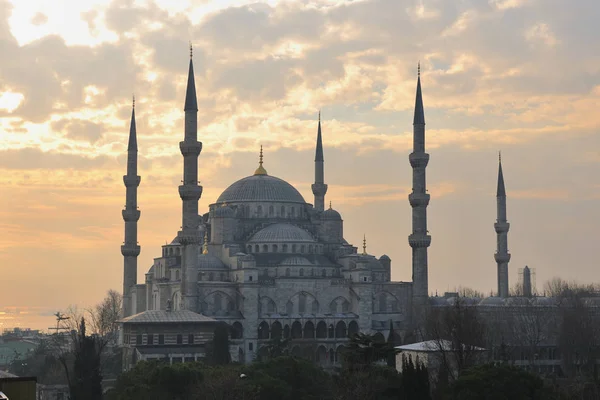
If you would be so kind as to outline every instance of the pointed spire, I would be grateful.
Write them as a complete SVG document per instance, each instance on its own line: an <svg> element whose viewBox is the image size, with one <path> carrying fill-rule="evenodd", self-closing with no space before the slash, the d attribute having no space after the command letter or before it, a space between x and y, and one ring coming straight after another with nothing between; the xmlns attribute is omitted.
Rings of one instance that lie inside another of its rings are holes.
<svg viewBox="0 0 600 400"><path fill-rule="evenodd" d="M330 200L329 208L331 211L332 207L332 203Z"/></svg>
<svg viewBox="0 0 600 400"><path fill-rule="evenodd" d="M506 196L505 187L502 168L501 159L501 154L499 151L499 167L498 172L497 193L497 197Z"/></svg>
<svg viewBox="0 0 600 400"><path fill-rule="evenodd" d="M261 144L260 149L259 162L259 166L255 171L254 175L268 175L267 172L263 166L263 147Z"/></svg>
<svg viewBox="0 0 600 400"><path fill-rule="evenodd" d="M418 76L416 96L414 114L414 118L413 125L421 124L425 125L424 111L423 106L421 86L420 77L420 61L418 67Z"/></svg>
<svg viewBox="0 0 600 400"><path fill-rule="evenodd" d="M203 249L202 253L203 255L207 255L208 253L208 234L206 230L205 231L204 238Z"/></svg>
<svg viewBox="0 0 600 400"><path fill-rule="evenodd" d="M366 239L366 233L363 238L363 253L361 254L366 255L367 255L367 249L366 251L367 246Z"/></svg>
<svg viewBox="0 0 600 400"><path fill-rule="evenodd" d="M321 113L319 110L318 127L317 141L316 148L315 160L316 162L320 161L324 161L323 152L322 138L321 127Z"/></svg>
<svg viewBox="0 0 600 400"><path fill-rule="evenodd" d="M128 147L128 151L132 151L133 150L137 151L138 150L137 145L137 140L135 116L135 96L133 96L132 105L132 112L130 125L130 129Z"/></svg>
<svg viewBox="0 0 600 400"><path fill-rule="evenodd" d="M198 111L196 92L194 74L192 56L193 58L193 48L190 42L190 57L188 77L184 110L185 111Z"/></svg>

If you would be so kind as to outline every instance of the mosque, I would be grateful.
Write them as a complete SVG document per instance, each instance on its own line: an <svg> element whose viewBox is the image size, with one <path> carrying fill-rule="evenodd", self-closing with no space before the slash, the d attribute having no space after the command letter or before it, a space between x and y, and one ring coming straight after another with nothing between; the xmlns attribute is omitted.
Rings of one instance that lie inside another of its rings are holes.
<svg viewBox="0 0 600 400"><path fill-rule="evenodd" d="M207 212L199 212L198 203L203 191L199 181L198 158L203 148L197 133L197 101L192 57L190 57L184 108L185 118L183 139L179 145L183 160L183 180L178 189L182 202L182 228L170 243L164 245L145 275L145 282L137 283L137 258L140 252L137 236L137 222L141 216L137 204L137 189L141 180L137 170L137 143L134 105L128 146L127 173L124 177L126 204L123 214L125 225L125 239L121 249L124 260L123 310L126 323L153 323L157 330L165 322L158 344L191 345L193 340L166 328L169 323L222 321L231 326L232 356L243 363L261 355L267 341L276 337L293 338L292 354L306 356L320 362L336 360L339 349L351 334L359 331L387 339L391 334L397 344L406 343L414 327L417 307L431 301L428 292L427 253L431 240L427 227L427 208L430 198L426 188L426 172L429 156L425 151L425 122L419 70L417 79L413 126L413 151L408 158L413 171L412 193L408 196L412 212L412 232L407 238L412 251L412 282L391 282L391 258L368 254L364 240L360 249L344 240L343 217L330 205L326 208L325 154L320 115L317 126L314 164L313 203L309 203L291 184L277 177L274 168L265 165L261 148L259 164L254 173L235 181L210 205ZM503 176L500 165L498 187L498 219L495 226L498 236L498 299L508 296L508 261L506 207ZM153 344L153 333L145 329L126 331L125 342L132 347ZM178 339L164 338L169 335Z"/></svg>

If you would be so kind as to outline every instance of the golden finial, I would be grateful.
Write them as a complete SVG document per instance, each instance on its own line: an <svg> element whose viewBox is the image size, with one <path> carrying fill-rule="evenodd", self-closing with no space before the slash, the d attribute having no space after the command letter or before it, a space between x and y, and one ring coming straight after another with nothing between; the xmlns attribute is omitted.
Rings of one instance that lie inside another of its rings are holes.
<svg viewBox="0 0 600 400"><path fill-rule="evenodd" d="M190 60L193 56L193 48L191 40L189 43L190 56Z"/></svg>
<svg viewBox="0 0 600 400"><path fill-rule="evenodd" d="M332 209L332 203L330 200L329 209Z"/></svg>
<svg viewBox="0 0 600 400"><path fill-rule="evenodd" d="M319 124L321 121L321 112L319 109L318 118Z"/></svg>
<svg viewBox="0 0 600 400"><path fill-rule="evenodd" d="M132 108L135 109L135 94L133 94L132 99Z"/></svg>
<svg viewBox="0 0 600 400"><path fill-rule="evenodd" d="M363 255L367 255L367 251L366 250L367 246L366 241L366 235L364 235L363 240Z"/></svg>
<svg viewBox="0 0 600 400"><path fill-rule="evenodd" d="M420 60L418 63L418 77L420 77Z"/></svg>
<svg viewBox="0 0 600 400"><path fill-rule="evenodd" d="M203 249L202 253L203 255L207 255L208 253L208 234L206 230L205 229L204 240Z"/></svg>
<svg viewBox="0 0 600 400"><path fill-rule="evenodd" d="M255 171L254 175L267 175L267 171L264 169L263 164L263 148L261 144L260 149L259 162L259 166Z"/></svg>
<svg viewBox="0 0 600 400"><path fill-rule="evenodd" d="M499 163L501 163L501 151L499 151Z"/></svg>

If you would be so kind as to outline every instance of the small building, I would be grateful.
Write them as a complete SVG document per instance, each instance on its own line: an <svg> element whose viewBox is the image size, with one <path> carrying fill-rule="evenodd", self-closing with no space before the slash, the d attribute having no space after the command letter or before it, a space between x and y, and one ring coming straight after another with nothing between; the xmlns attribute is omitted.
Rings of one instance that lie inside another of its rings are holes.
<svg viewBox="0 0 600 400"><path fill-rule="evenodd" d="M405 367L404 362L409 359L415 364L418 362L427 368L431 387L435 386L440 375L440 371L444 365L444 357L446 357L446 364L450 370L448 375L457 376L458 370L454 348L449 340L431 340L427 341L400 346L394 348L399 351L396 355L396 367L397 371L402 372ZM486 349L479 347L472 347L469 351L475 352L473 359L476 364L485 363L487 359L485 356Z"/></svg>
<svg viewBox="0 0 600 400"><path fill-rule="evenodd" d="M5 397L11 400L36 400L37 390L37 381L35 377L21 377L12 376L8 377L4 377L0 378L0 393L3 393Z"/></svg>
<svg viewBox="0 0 600 400"><path fill-rule="evenodd" d="M161 360L170 364L175 363L197 361L205 357L206 351L206 343L211 340L218 321L212 318L187 310L168 310L149 310L125 318L120 321L122 327L121 332L121 342L123 346L123 370L126 371L133 367L138 361L147 360Z"/></svg>

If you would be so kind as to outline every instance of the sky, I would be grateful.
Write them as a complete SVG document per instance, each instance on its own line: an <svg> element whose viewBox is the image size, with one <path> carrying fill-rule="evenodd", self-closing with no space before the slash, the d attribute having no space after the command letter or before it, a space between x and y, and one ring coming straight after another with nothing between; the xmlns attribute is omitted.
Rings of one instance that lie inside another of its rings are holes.
<svg viewBox="0 0 600 400"><path fill-rule="evenodd" d="M232 182L252 174L257 165L259 145L264 145L266 171L293 184L310 204L318 110L322 116L327 197L344 218L345 239L359 247L365 234L369 254L391 257L393 280L411 281L411 251L406 240L411 230L411 210L407 197L411 189L412 120L417 64L420 60L426 123L426 146L431 158L426 174L429 193L428 226L432 239L429 255L429 286L432 293L468 286L488 293L496 287L495 236L497 163L501 149L507 193L511 285L518 281L519 269L527 265L535 271L536 286L555 276L582 282L600 282L597 254L600 193L600 29L597 24L600 7L598 0L272 0L268 1L68 0L0 0L0 309L0 327L27 326L46 329L54 323L51 314L72 304L84 308L99 302L109 288L122 289L123 181L132 97L135 93L141 182L139 189L139 282L160 252L160 246L174 237L180 227L181 203L177 189L182 177L182 158L177 145L183 137L183 107L190 41L193 45L199 109L197 134L204 147L199 159L199 176L204 189L199 208L205 210Z"/></svg>

